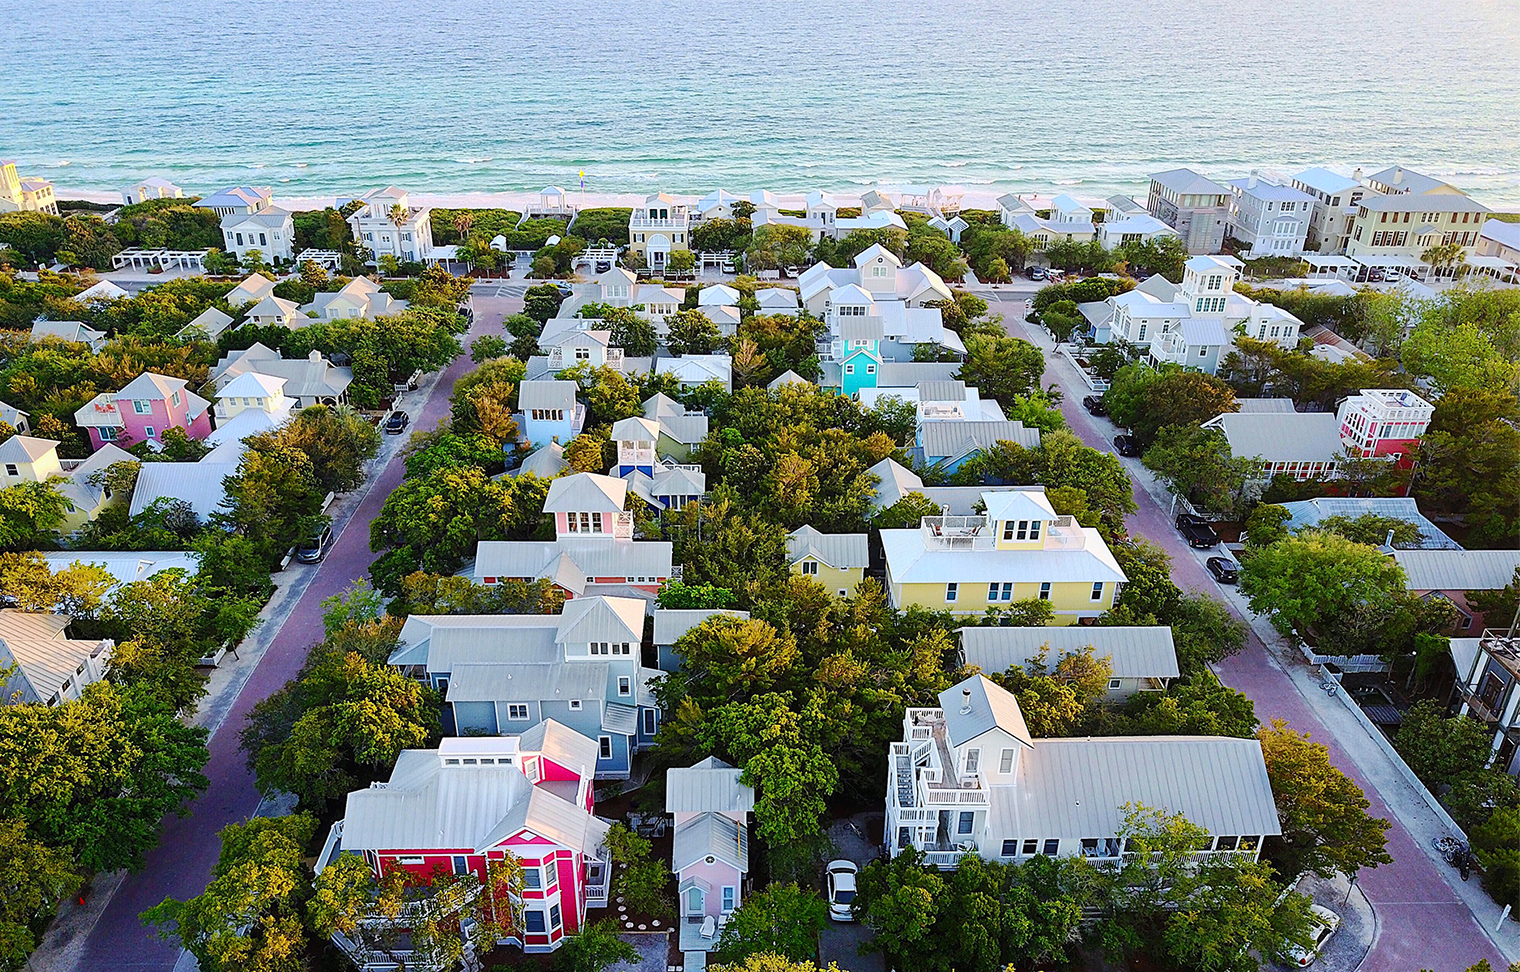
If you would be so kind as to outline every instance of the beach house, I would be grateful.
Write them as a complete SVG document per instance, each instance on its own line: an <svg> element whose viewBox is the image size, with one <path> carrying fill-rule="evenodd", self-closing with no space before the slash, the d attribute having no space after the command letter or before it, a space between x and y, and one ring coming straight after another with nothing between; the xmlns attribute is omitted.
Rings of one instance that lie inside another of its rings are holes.
<svg viewBox="0 0 1520 972"><path fill-rule="evenodd" d="M211 378L220 395L227 385L241 375L252 372L284 380L282 393L295 401L295 409L317 404L336 406L348 403L348 390L354 378L351 367L335 366L318 351L313 349L305 358L285 359L277 352L257 342L245 349L230 352L211 370Z"/></svg>
<svg viewBox="0 0 1520 972"><path fill-rule="evenodd" d="M180 428L192 440L204 439L211 431L210 402L189 390L185 379L145 372L117 392L102 392L75 413L75 423L88 431L93 449L109 442L123 447L140 442L157 443L168 428Z"/></svg>
<svg viewBox="0 0 1520 972"><path fill-rule="evenodd" d="M561 724L547 721L518 735L444 738L436 750L403 750L387 780L347 794L342 819L335 823L314 867L319 875L341 854L360 854L378 879L400 872L416 896L424 893L435 871L487 881L489 866L510 857L521 866L521 885L513 890L512 936L504 941L527 952L551 952L588 922L588 909L606 907L612 860L604 843L610 824L596 816L590 764L595 754L595 743ZM334 942L360 969L442 969L434 957L415 953L408 925L419 913L407 906L396 915L373 913L360 919L353 932L334 934ZM466 950L490 948L493 943L474 941L471 921L461 929Z"/></svg>
<svg viewBox="0 0 1520 972"><path fill-rule="evenodd" d="M196 200L193 205L197 208L210 209L220 217L242 214L256 213L273 205L271 191L268 187L235 186L207 195Z"/></svg>
<svg viewBox="0 0 1520 972"><path fill-rule="evenodd" d="M396 299L381 289L379 285L365 277L355 277L337 291L317 293L311 303L300 308L302 314L322 320L366 318L397 314L408 306L408 302Z"/></svg>
<svg viewBox="0 0 1520 972"><path fill-rule="evenodd" d="M1231 194L1229 209L1228 235L1246 245L1248 249L1242 255L1244 259L1300 256L1305 251L1308 232L1313 216L1314 198L1302 190L1263 178L1254 173L1244 179L1231 180L1228 184Z"/></svg>
<svg viewBox="0 0 1520 972"><path fill-rule="evenodd" d="M300 310L298 305L293 301L276 296L271 293L246 310L244 323L262 327L280 326L289 329L294 329L306 326L310 321Z"/></svg>
<svg viewBox="0 0 1520 972"><path fill-rule="evenodd" d="M272 294L276 284L274 280L261 274L249 274L228 292L225 299L228 305L234 309L257 303Z"/></svg>
<svg viewBox="0 0 1520 972"><path fill-rule="evenodd" d="M599 778L628 778L634 751L652 743L659 724L659 710L647 684L659 671L643 667L641 648L648 602L644 598L590 596L567 601L560 615L413 615L406 620L389 663L445 694L445 728L459 734L516 734L551 719L594 740L596 748L587 764Z"/></svg>
<svg viewBox="0 0 1520 972"><path fill-rule="evenodd" d="M964 855L999 861L1078 855L1094 861L1117 861L1125 851L1124 832L1128 808L1138 805L1180 815L1209 834L1204 854L1258 858L1264 838L1282 833L1260 741L1220 736L1145 736L1033 738L1015 696L979 674L942 691L937 707L912 707L904 712L902 741L890 744L887 781L885 837L889 856L916 848L929 866L952 869Z"/></svg>
<svg viewBox="0 0 1520 972"><path fill-rule="evenodd" d="M85 344L91 352L98 353L108 341L107 333L91 328L79 321L60 321L39 318L33 322L30 332L30 339L33 343L54 339L68 343Z"/></svg>
<svg viewBox="0 0 1520 972"><path fill-rule="evenodd" d="M1484 723L1491 732L1492 766L1514 775L1520 775L1520 672L1520 639L1501 628L1481 632L1481 637L1458 637L1450 639L1449 649L1455 668L1455 680L1451 696L1458 714Z"/></svg>
<svg viewBox="0 0 1520 972"><path fill-rule="evenodd" d="M742 782L743 771L711 755L690 767L668 769L666 776L665 811L673 817L672 856L671 866L678 884L680 923L678 947L685 953L713 951L730 916L743 905L743 891L749 870L748 816L755 806L755 790Z"/></svg>
<svg viewBox="0 0 1520 972"><path fill-rule="evenodd" d="M1311 167L1293 176L1289 184L1312 198L1312 209L1305 246L1306 251L1327 255L1344 255L1350 236L1350 224L1362 198L1371 190L1360 181L1360 170L1351 178L1322 167Z"/></svg>
<svg viewBox="0 0 1520 972"><path fill-rule="evenodd" d="M1188 168L1180 168L1151 175L1146 207L1150 214L1177 230L1189 254L1215 254L1221 251L1229 218L1231 193L1229 189Z"/></svg>
<svg viewBox="0 0 1520 972"><path fill-rule="evenodd" d="M121 190L124 205L138 204L152 200L169 198L174 199L184 197L184 192L180 187L165 179L154 176L137 181Z"/></svg>
<svg viewBox="0 0 1520 972"><path fill-rule="evenodd" d="M519 386L519 401L521 434L524 441L537 448L553 442L567 443L579 433L585 419L585 407L576 401L577 384L572 381L540 379L522 382Z"/></svg>
<svg viewBox="0 0 1520 972"><path fill-rule="evenodd" d="M947 515L922 518L917 528L881 530L880 534L886 558L886 584L891 603L902 611L913 605L960 614L976 614L1017 601L1036 599L1049 602L1053 611L1052 625L1090 624L1111 607L1126 576L1096 528L1081 527L1072 516L1056 515L1041 486L982 491L980 497L986 512L981 515Z"/></svg>
<svg viewBox="0 0 1520 972"><path fill-rule="evenodd" d="M1053 673L1063 656L1079 654L1091 647L1094 658L1108 661L1111 670L1107 686L1107 698L1118 703L1140 692L1160 692L1181 675L1170 626L1099 626L1056 627L1013 627L991 626L964 627L958 630L962 664L977 666L987 676L999 675L1015 667L1040 668Z"/></svg>
<svg viewBox="0 0 1520 972"><path fill-rule="evenodd" d="M632 210L629 223L629 250L643 261L644 265L656 271L665 269L672 251L690 249L689 234L691 216L689 207L663 191L649 196Z"/></svg>
<svg viewBox="0 0 1520 972"><path fill-rule="evenodd" d="M1404 572L1408 591L1423 599L1439 598L1448 602L1456 609L1455 633L1482 632L1486 627L1508 625L1513 619L1504 612L1497 616L1485 616L1473 602L1472 596L1500 592L1513 584L1520 585L1520 550L1396 549L1388 553Z"/></svg>
<svg viewBox="0 0 1520 972"><path fill-rule="evenodd" d="M225 252L241 261L246 259L251 251L257 251L269 264L287 264L293 259L294 235L293 213L277 206L268 205L250 212L234 212L222 217L220 224Z"/></svg>
<svg viewBox="0 0 1520 972"><path fill-rule="evenodd" d="M0 212L40 212L56 216L59 212L53 182L39 177L20 177L17 172L17 164L10 160L0 161Z"/></svg>
<svg viewBox="0 0 1520 972"><path fill-rule="evenodd" d="M67 502L69 507L58 529L64 535L73 533L98 516L102 509L117 498L107 483L96 480L96 475L118 462L138 462L137 458L111 444L104 444L82 462L72 462L66 471L57 453L59 442L23 434L11 435L0 444L0 488L27 482L49 482Z"/></svg>
<svg viewBox="0 0 1520 972"><path fill-rule="evenodd" d="M389 255L400 261L427 262L433 255L434 247L431 222L431 208L424 205L413 205L408 191L393 186L366 192L360 199L361 205L346 218L354 239L372 254L370 262L375 265L381 256Z"/></svg>
<svg viewBox="0 0 1520 972"><path fill-rule="evenodd" d="M662 672L675 672L680 668L681 658L676 646L680 639L709 619L716 617L730 617L740 620L747 620L751 615L746 611L723 609L669 609L656 607L652 611L654 646L656 650L657 666Z"/></svg>

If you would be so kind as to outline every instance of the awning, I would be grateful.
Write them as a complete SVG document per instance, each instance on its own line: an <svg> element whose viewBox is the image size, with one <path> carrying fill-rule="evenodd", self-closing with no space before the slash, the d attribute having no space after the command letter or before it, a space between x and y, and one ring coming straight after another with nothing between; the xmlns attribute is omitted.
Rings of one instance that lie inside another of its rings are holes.
<svg viewBox="0 0 1520 972"><path fill-rule="evenodd" d="M637 707L613 702L607 702L604 707L601 729L626 735L634 735L637 729Z"/></svg>

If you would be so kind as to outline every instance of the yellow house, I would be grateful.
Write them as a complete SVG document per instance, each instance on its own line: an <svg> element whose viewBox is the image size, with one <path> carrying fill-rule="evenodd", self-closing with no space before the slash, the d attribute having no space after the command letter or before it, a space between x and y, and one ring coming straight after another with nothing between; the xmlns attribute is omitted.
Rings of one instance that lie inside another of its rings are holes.
<svg viewBox="0 0 1520 972"><path fill-rule="evenodd" d="M1072 517L1056 515L1041 486L982 492L986 515L925 517L917 529L881 530L887 565L887 587L892 604L900 610L913 606L962 614L976 614L1027 599L1049 600L1055 612L1052 624L1065 625L1089 622L1111 607L1126 576L1097 530L1080 526Z"/></svg>
<svg viewBox="0 0 1520 972"><path fill-rule="evenodd" d="M35 211L58 215L58 209L52 182L40 178L18 176L15 161L0 161L0 212Z"/></svg>
<svg viewBox="0 0 1520 972"><path fill-rule="evenodd" d="M787 537L788 561L791 571L815 580L825 588L844 598L864 579L864 571L869 563L868 534L823 534L808 526L802 526Z"/></svg>
<svg viewBox="0 0 1520 972"><path fill-rule="evenodd" d="M73 533L98 516L100 511L115 498L102 482L93 482L95 474L118 462L137 462L136 457L108 443L83 462L76 465L66 472L56 453L58 442L25 435L15 435L0 444L0 487L7 487L26 482L53 482L57 491L70 503L71 509L60 529L64 534Z"/></svg>
<svg viewBox="0 0 1520 972"><path fill-rule="evenodd" d="M657 271L665 267L673 250L689 250L690 209L684 204L678 203L671 195L661 192L648 196L644 202L631 211L629 229L629 250L643 258L646 266Z"/></svg>

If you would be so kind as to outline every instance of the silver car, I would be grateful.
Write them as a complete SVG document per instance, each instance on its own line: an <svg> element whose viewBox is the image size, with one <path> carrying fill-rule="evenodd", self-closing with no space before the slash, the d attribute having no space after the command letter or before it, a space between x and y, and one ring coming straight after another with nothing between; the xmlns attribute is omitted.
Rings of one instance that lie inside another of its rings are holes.
<svg viewBox="0 0 1520 972"><path fill-rule="evenodd" d="M827 865L827 886L830 917L835 921L850 922L856 920L851 907L857 892L856 878L858 871L857 865L847 860L834 860Z"/></svg>

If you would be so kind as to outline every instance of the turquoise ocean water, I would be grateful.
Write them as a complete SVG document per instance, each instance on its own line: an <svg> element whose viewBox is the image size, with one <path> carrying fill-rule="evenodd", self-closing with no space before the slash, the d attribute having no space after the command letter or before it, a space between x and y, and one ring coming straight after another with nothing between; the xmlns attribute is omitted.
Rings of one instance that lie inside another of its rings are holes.
<svg viewBox="0 0 1520 972"><path fill-rule="evenodd" d="M551 182L573 188L582 169L591 192L852 189L879 182L959 183L972 190L1138 191L1148 171L1189 163L1220 177L1313 164L1380 166L1399 162L1453 181L1495 204L1520 207L1520 3L1515 0L963 0L841 0L706 2L687 0L362 2L358 0L0 1L0 155L69 189L107 190L155 173L198 192L234 183L268 184L285 196L346 193L389 182L434 193L534 189Z"/></svg>

